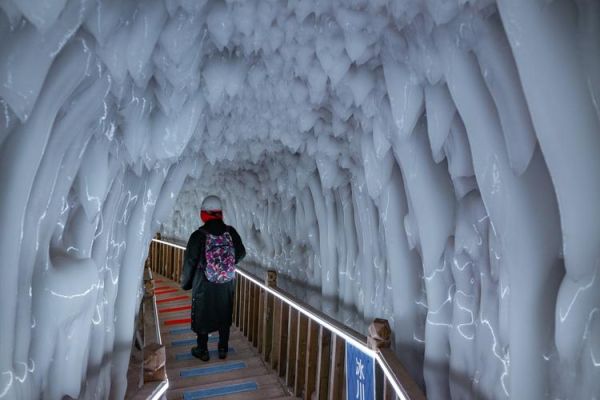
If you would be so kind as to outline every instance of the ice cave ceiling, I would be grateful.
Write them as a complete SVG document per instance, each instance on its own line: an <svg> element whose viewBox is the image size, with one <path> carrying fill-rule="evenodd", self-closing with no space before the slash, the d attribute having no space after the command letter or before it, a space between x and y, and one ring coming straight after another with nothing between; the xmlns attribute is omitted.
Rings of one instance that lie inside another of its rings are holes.
<svg viewBox="0 0 600 400"><path fill-rule="evenodd" d="M586 399L600 394L600 119L600 3L596 0L209 0L0 0L0 399L122 398L143 262L154 232L184 240L199 223L197 212L202 197L213 192L224 198L226 219L240 231L255 264L272 267L357 311L366 321L378 315L392 321L396 353L432 399Z"/></svg>

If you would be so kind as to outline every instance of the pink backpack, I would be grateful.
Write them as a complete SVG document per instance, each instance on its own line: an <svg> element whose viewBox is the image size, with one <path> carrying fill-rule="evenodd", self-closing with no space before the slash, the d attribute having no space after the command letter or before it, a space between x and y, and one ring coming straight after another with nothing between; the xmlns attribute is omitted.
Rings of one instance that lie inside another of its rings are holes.
<svg viewBox="0 0 600 400"><path fill-rule="evenodd" d="M224 283L229 282L235 278L235 251L232 238L229 232L225 232L221 235L212 235L206 232L205 255L206 262L205 275L209 282L218 283Z"/></svg>

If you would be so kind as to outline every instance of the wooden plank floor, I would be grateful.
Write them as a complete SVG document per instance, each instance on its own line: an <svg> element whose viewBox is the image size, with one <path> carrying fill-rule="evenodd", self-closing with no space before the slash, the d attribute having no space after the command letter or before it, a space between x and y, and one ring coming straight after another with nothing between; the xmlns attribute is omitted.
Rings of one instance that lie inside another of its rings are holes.
<svg viewBox="0 0 600 400"><path fill-rule="evenodd" d="M260 358L257 351L238 329L232 326L229 345L230 349L226 360L219 360L217 353L217 332L209 338L210 361L204 362L191 356L190 350L195 344L196 335L190 330L190 317L191 291L182 291L176 283L156 274L155 289L162 340L166 348L167 357L166 364L170 383L166 399L229 399L233 400L252 399L295 399L276 375Z"/></svg>

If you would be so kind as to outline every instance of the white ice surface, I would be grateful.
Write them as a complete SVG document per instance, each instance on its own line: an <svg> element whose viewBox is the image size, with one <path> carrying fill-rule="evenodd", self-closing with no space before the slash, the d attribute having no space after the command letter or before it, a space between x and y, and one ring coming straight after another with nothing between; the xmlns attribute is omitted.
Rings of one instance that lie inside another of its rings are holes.
<svg viewBox="0 0 600 400"><path fill-rule="evenodd" d="M205 195L218 194L224 199L226 220L238 229L248 249L247 268L277 268L283 287L360 330L375 316L390 320L395 352L430 399L588 399L600 394L600 9L596 0L330 0L326 1L210 0L0 0L0 379L0 399L122 398L136 312L140 303L142 267L153 233L185 241L199 224L198 207Z"/></svg>

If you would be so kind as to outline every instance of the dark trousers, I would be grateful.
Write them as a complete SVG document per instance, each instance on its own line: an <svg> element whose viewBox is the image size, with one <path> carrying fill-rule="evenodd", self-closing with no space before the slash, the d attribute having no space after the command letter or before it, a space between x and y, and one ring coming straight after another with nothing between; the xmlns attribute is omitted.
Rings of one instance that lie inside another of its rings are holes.
<svg viewBox="0 0 600 400"><path fill-rule="evenodd" d="M223 327L218 329L219 337L218 348L228 351L228 344L230 333L230 327ZM207 350L208 338L208 333L202 333L197 335L197 343L198 347L201 351L203 350Z"/></svg>

